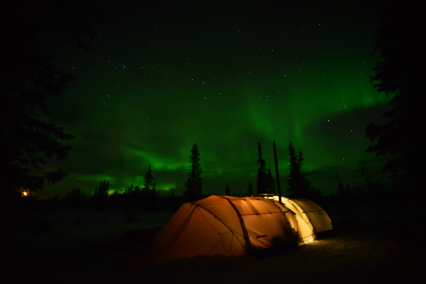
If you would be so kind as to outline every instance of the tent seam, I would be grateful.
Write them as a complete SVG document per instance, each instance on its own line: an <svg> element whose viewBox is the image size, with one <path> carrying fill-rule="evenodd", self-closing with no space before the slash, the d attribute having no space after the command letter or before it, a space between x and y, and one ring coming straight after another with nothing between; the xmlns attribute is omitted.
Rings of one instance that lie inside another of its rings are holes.
<svg viewBox="0 0 426 284"><path fill-rule="evenodd" d="M218 220L227 228L228 228L231 233L235 236L235 234L237 234L243 237L245 237L244 236L238 233L238 232L231 228L226 224L219 218L209 210L205 208L206 207L200 205L196 203L193 203L197 206L204 209L205 210L213 216ZM246 250L247 250L245 246L241 243L237 237L236 238L242 247ZM203 217L204 219L204 216Z"/></svg>
<svg viewBox="0 0 426 284"><path fill-rule="evenodd" d="M235 211L239 219L240 223L246 243L247 254L249 254L250 253L252 249L251 244L249 237L248 232L241 214L239 211L229 198L227 198L224 196L219 196L227 200L231 206Z"/></svg>

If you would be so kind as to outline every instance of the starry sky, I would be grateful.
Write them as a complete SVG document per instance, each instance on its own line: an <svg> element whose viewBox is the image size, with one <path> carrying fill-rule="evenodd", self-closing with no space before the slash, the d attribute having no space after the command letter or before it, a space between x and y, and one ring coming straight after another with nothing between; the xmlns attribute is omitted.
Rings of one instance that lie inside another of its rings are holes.
<svg viewBox="0 0 426 284"><path fill-rule="evenodd" d="M187 177L186 172L191 148L196 143L200 152L204 194L224 194L227 184L233 194L247 192L249 182L256 186L257 160L257 143L261 144L267 165L275 173L272 142L276 140L281 184L284 193L287 186L289 141L305 155L303 169L314 187L329 195L337 190L336 172L344 183L353 186L364 183L356 171L359 160L366 160L371 168L379 170L384 162L363 151L370 143L365 137L364 129L371 121L380 122L388 99L375 91L369 80L378 57L374 52L374 16L367 1L103 1L98 4L105 20L96 26L97 39L87 41L88 52L57 41L48 33L42 41L45 53L53 55L57 64L76 78L62 95L48 102L56 122L76 137L70 144L72 148L67 160L51 161L50 166L59 166L69 173L64 181L42 190L39 195L51 196L59 192L63 196L75 186L90 194L103 179L109 181L111 189L122 190L131 185L142 185L149 163L158 189L181 194Z"/></svg>

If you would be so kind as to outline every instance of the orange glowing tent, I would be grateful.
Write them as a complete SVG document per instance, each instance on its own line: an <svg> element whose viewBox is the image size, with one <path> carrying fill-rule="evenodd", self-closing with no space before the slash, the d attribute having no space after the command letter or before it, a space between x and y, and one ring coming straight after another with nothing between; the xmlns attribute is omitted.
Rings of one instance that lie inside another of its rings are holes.
<svg viewBox="0 0 426 284"><path fill-rule="evenodd" d="M204 199L182 205L170 220L144 248L142 253L135 252L135 256L131 262L135 265L141 265L186 257L192 257L202 255L214 255L243 256L262 249L287 245L294 246L306 240L310 232L306 228L304 216L295 212L274 200L261 197L240 197L213 195ZM295 211L299 208L294 205ZM301 234L302 231L308 233Z"/></svg>

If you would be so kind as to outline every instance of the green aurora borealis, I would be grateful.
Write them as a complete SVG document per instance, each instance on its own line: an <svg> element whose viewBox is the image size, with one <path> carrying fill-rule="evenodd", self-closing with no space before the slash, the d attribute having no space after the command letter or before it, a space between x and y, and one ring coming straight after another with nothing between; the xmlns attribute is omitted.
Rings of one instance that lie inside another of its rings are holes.
<svg viewBox="0 0 426 284"><path fill-rule="evenodd" d="M58 65L77 78L60 97L50 102L55 119L68 133L76 135L69 158L52 164L62 166L69 174L65 180L40 192L41 196L52 196L60 190L62 196L75 186L91 194L101 180L109 180L112 189L122 190L131 184L142 185L145 172L151 163L157 189L175 190L175 194L181 194L187 177L185 171L192 146L195 142L199 148L203 174L203 194L224 194L227 184L234 194L247 192L249 182L256 184L257 142L261 143L267 166L274 170L272 142L276 140L282 188L286 189L289 157L287 149L290 139L297 151L302 150L305 159L303 168L314 186L327 195L337 190L336 172L349 185L363 184L355 170L360 159L368 160L371 167L378 169L383 163L363 150L371 143L365 139L364 127L372 121L378 121L386 108L387 98L374 90L369 80L378 58L374 55L374 18L369 6L353 1L200 1L197 5L178 1L171 5L157 1L147 1L143 4L129 1L107 1L102 8L106 20L97 28L98 38L89 43L91 50L87 52L49 42L46 52L55 54Z"/></svg>

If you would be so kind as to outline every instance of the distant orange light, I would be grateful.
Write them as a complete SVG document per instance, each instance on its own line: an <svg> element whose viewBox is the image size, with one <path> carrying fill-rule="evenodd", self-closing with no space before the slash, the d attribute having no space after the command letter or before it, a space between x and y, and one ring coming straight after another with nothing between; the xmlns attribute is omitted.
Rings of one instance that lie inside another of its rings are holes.
<svg viewBox="0 0 426 284"><path fill-rule="evenodd" d="M28 196L28 192L27 191L23 191L22 194L23 198L24 197Z"/></svg>

